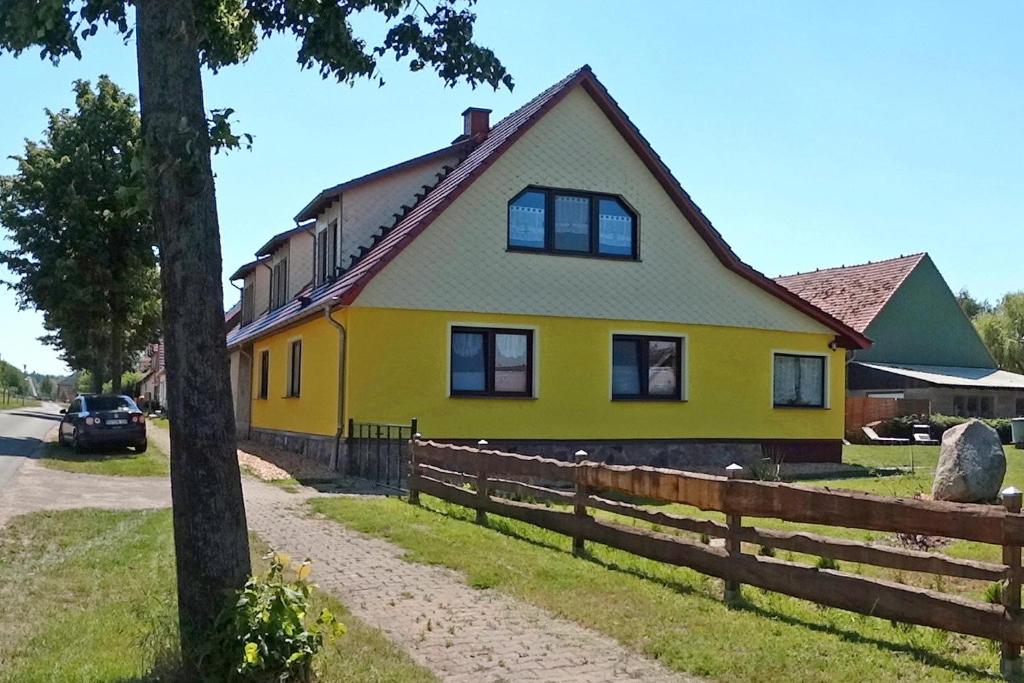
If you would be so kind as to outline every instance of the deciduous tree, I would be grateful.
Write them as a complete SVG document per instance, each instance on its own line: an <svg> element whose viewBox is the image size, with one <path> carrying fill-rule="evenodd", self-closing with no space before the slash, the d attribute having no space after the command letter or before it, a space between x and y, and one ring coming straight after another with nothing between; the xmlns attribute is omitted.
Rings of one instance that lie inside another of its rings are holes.
<svg viewBox="0 0 1024 683"><path fill-rule="evenodd" d="M0 253L0 260L18 279L12 283L21 306L42 310L48 334L41 339L55 347L73 369L88 369L100 385L109 377L118 391L128 359L159 333L159 287L155 249L155 234L147 211L136 205L143 189L143 177L135 171L141 134L135 98L103 75L93 89L86 80L74 83L76 110L46 111L48 122L43 141L27 141L24 153L16 157L17 172L0 180L0 224L7 228L15 247Z"/></svg>
<svg viewBox="0 0 1024 683"><path fill-rule="evenodd" d="M108 24L127 37L135 32L146 165L160 247L164 330L172 447L171 472L180 623L186 662L191 662L222 603L222 591L242 586L250 569L245 520L234 440L234 425L224 341L219 230L210 151L217 146L239 143L226 124L227 112L206 113L202 82L203 65L214 70L245 61L257 48L259 38L282 33L297 39L299 66L317 69L322 76L347 84L364 77L381 78L377 62L388 55L407 60L411 70L433 69L448 86L463 79L473 85L512 86L512 79L491 51L473 42L473 0L428 0L433 8L418 0L135 0L136 24L130 28L128 3L123 0L8 0L0 5L0 48L18 53L39 46L42 57L57 61L68 55L80 56L81 42ZM354 33L351 19L357 14L374 14L387 25L382 40L374 46Z"/></svg>
<svg viewBox="0 0 1024 683"><path fill-rule="evenodd" d="M1000 368L1013 372L1024 374L1024 291L1005 295L991 311L981 313L974 319L974 323L983 340L997 362Z"/></svg>

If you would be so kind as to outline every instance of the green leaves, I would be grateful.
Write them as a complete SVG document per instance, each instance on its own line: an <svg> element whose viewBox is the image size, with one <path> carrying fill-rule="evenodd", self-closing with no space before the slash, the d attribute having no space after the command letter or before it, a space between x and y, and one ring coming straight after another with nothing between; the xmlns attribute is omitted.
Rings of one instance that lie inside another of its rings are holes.
<svg viewBox="0 0 1024 683"><path fill-rule="evenodd" d="M17 279L11 284L22 307L42 310L48 335L42 339L60 350L65 361L76 369L88 369L102 381L122 373L112 347L118 338L128 354L138 351L157 336L160 318L159 283L145 181L138 167L140 125L135 99L104 75L94 85L86 81L74 82L75 109L48 113L44 140L27 143L23 154L15 158L17 171L0 182L0 226L5 228L13 246L0 252L0 260Z"/></svg>
<svg viewBox="0 0 1024 683"><path fill-rule="evenodd" d="M315 657L327 640L345 635L345 628L328 609L323 609L311 624L307 616L313 587L307 582L312 565L308 559L301 563L290 580L285 574L292 574L290 558L282 554L269 553L266 557L270 566L265 574L251 577L237 595L237 599L219 615L214 630L214 634L202 656L202 669L210 680L225 681L258 680L301 681L309 680Z"/></svg>

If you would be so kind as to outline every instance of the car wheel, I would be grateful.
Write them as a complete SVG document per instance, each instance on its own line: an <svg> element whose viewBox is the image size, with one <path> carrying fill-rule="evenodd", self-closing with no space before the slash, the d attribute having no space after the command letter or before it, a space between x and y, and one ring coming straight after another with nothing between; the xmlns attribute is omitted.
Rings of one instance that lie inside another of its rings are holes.
<svg viewBox="0 0 1024 683"><path fill-rule="evenodd" d="M72 438L72 447L75 452L79 454L84 453L84 447L80 439L78 430L76 428L73 433Z"/></svg>
<svg viewBox="0 0 1024 683"><path fill-rule="evenodd" d="M148 446L148 441L145 439L138 444L134 446L134 449L137 454L142 454L147 450Z"/></svg>

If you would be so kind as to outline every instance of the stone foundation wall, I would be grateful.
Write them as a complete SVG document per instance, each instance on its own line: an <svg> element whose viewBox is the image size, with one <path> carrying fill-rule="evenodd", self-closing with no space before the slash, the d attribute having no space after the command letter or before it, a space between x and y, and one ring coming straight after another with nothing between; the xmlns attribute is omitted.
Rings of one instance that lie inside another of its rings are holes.
<svg viewBox="0 0 1024 683"><path fill-rule="evenodd" d="M588 460L618 465L638 465L718 473L728 465L735 462L746 468L767 458L784 463L839 463L842 459L842 444L841 440L759 441L613 440L571 441L549 440L511 440L491 439L487 448L526 455L537 455L568 461L572 461L577 450L586 450ZM476 441L437 438L436 441L476 446Z"/></svg>
<svg viewBox="0 0 1024 683"><path fill-rule="evenodd" d="M324 436L265 429L255 427L251 427L249 431L249 438L253 441L275 448L291 452L308 461L311 466L318 468L329 468L332 464L335 451L335 438L331 436ZM347 450L346 442L343 437L338 445L339 451L340 470L344 471Z"/></svg>

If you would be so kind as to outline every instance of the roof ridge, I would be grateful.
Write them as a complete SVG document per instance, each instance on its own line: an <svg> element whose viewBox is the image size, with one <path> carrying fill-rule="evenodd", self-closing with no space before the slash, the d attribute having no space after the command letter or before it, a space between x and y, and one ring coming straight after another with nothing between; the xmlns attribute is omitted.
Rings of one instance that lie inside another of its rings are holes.
<svg viewBox="0 0 1024 683"><path fill-rule="evenodd" d="M869 261L862 263L821 268L810 271L797 272L785 275L780 275L775 278L777 280L791 278L799 276L835 271L846 270L863 267L891 263L897 261L915 259L919 260L923 257L928 255L927 252L919 252L911 254L903 255L875 261Z"/></svg>

